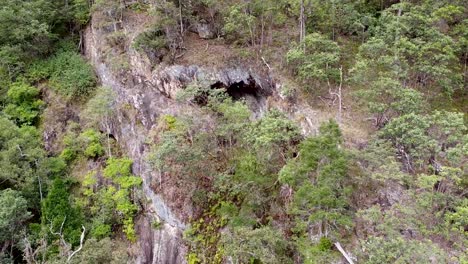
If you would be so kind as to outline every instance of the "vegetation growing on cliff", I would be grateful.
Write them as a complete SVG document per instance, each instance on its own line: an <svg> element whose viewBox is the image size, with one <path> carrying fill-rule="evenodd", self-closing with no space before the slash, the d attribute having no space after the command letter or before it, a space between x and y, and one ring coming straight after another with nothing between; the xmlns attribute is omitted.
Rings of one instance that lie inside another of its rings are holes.
<svg viewBox="0 0 468 264"><path fill-rule="evenodd" d="M468 150L467 121L468 5L463 0L343 0L221 0L102 0L96 1L0 0L0 263L126 263L133 260L125 248L139 239L134 222L145 202L139 190L143 180L131 170L133 163L114 140L112 123L116 112L128 106L119 105L112 87L100 87L92 67L82 55L85 28L90 26L92 15L97 18L93 25L107 34L99 53L103 63L111 64L114 73L132 81L129 53L138 53L154 67L183 62L191 51L199 56L267 71L289 85L284 90L289 108L272 106L263 113L253 116L246 101L230 96L226 88L194 82L177 95L176 102L198 110L177 115L161 115L146 143L152 147L148 159L159 178L153 179L152 187L159 192L170 183L181 201L188 202L193 210L183 237L189 249L187 260L192 263L334 263L343 258L337 243L343 245L346 254L359 263L463 263L467 262L468 228L467 166ZM298 103L322 106L322 111L337 112L337 118L322 123L315 134L305 135L288 113ZM348 129L365 123L355 118L368 120L366 138L354 138ZM141 30L129 33L124 27L133 16L144 17ZM209 51L210 46L222 47L223 54ZM165 223L155 222L158 228Z"/></svg>

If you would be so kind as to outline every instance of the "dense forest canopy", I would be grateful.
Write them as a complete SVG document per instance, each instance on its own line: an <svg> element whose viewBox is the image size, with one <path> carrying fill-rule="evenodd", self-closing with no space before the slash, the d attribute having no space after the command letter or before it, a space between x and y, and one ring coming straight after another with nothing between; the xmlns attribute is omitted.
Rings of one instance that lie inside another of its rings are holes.
<svg viewBox="0 0 468 264"><path fill-rule="evenodd" d="M178 92L174 102L197 109L176 115L158 113L158 120L145 138L151 152L145 159L160 178L152 180L156 193L170 185L175 188L174 196L189 201L191 211L183 237L189 263L346 263L345 256L358 263L468 263L468 136L467 132L468 90L468 2L463 0L92 0L0 0L0 263L135 263L135 253L129 250L139 239L135 221L146 213L148 199L142 189L142 179L133 168L134 162L113 134L116 111L137 111L120 101L113 87L102 87L94 68L84 55L85 45L84 32L92 26L106 31L105 42L98 50L115 75L131 79L130 56L144 55L155 69L178 64L195 52L227 62L226 54L206 54L210 44L223 48L236 66L266 69L278 81L277 92L290 108L311 105L334 114L312 133L307 133L282 109L272 107L254 115L247 101L232 96L227 89L195 81ZM144 28L133 38L123 26L134 17L145 18ZM154 220L151 227L157 231L165 222ZM361 135L352 132L360 129L366 131Z"/></svg>

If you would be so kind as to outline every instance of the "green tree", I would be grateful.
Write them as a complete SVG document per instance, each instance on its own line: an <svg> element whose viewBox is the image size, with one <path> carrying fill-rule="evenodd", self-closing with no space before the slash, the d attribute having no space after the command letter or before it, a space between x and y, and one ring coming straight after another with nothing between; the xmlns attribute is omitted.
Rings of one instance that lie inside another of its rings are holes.
<svg viewBox="0 0 468 264"><path fill-rule="evenodd" d="M76 257L72 259L71 263L76 264L124 264L129 262L126 250L126 246L123 242L111 240L110 238L105 238L101 240L91 239L87 240L82 249L76 256Z"/></svg>
<svg viewBox="0 0 468 264"><path fill-rule="evenodd" d="M65 41L60 43L58 51L46 60L40 60L31 65L26 75L27 75L29 81L34 82L48 80L50 85L55 91L69 100L73 98L77 99L90 95L97 81L92 66L86 62L84 58L74 50L76 49L73 42Z"/></svg>
<svg viewBox="0 0 468 264"><path fill-rule="evenodd" d="M0 190L0 204L2 205L0 208L0 243L1 247L0 256L3 254L8 255L12 252L14 247L18 247L17 243L25 236L26 222L33 216L28 210L27 200L23 198L19 192L10 189Z"/></svg>
<svg viewBox="0 0 468 264"><path fill-rule="evenodd" d="M406 86L402 85L402 80L406 79L408 65L406 61L399 58L383 39L373 38L360 47L358 58L351 72L352 78L362 88L357 94L363 103L375 117L375 126L382 127L392 118L405 113L417 113L423 110L423 106L422 101L423 97L421 92Z"/></svg>
<svg viewBox="0 0 468 264"><path fill-rule="evenodd" d="M68 188L63 180L59 178L54 180L47 196L42 203L42 224L47 233L53 234L60 233L68 243L75 245L79 244L83 219L80 209L76 207L72 204L70 195L68 191Z"/></svg>
<svg viewBox="0 0 468 264"><path fill-rule="evenodd" d="M303 141L300 146L298 157L289 161L279 173L279 178L280 182L286 184L294 190L294 194L290 211L295 218L295 231L299 237L305 235L310 231L316 232L320 236L328 236L330 232L351 227L351 219L347 210L350 187L346 184L347 180L348 158L346 152L339 146L342 142L341 132L335 122L331 121L320 126L320 136L309 138ZM312 230L314 226L317 230Z"/></svg>
<svg viewBox="0 0 468 264"><path fill-rule="evenodd" d="M256 262L273 264L276 263L292 263L291 259L288 255L288 242L285 240L280 232L268 226L264 226L256 229L244 228L238 228L229 233L225 236L223 236L222 242L226 255L232 257L234 262L245 263L256 263Z"/></svg>
<svg viewBox="0 0 468 264"><path fill-rule="evenodd" d="M111 215L114 211L118 212L117 222L123 225L123 231L131 242L136 241L136 236L133 219L138 210L138 207L132 200L133 189L138 187L142 184L142 179L136 176L132 175L131 170L132 160L124 158L119 159L115 158L111 158L107 160L107 164L103 171L103 176L113 182L117 186L107 186L103 188L95 195L92 190L94 185L93 174L88 175L87 182L85 186L90 189L85 193L88 196L96 196L96 209L95 215L97 215L95 220L93 232L98 237L107 234L106 230L108 225L112 224L113 217Z"/></svg>
<svg viewBox="0 0 468 264"><path fill-rule="evenodd" d="M16 77L23 68L29 59L37 55L45 54L49 49L50 40L52 36L49 25L52 17L53 7L49 1L37 0L24 2L19 0L10 1L4 0L0 2L2 8L0 12L0 65L8 74L10 78Z"/></svg>
<svg viewBox="0 0 468 264"><path fill-rule="evenodd" d="M315 85L323 84L327 84L329 89L331 89L331 85L339 81L340 75L339 67L340 59L340 49L337 43L318 33L314 33L306 36L303 42L297 44L287 52L287 60L293 70L293 73L305 81L319 81Z"/></svg>
<svg viewBox="0 0 468 264"><path fill-rule="evenodd" d="M396 147L407 170L413 172L417 169L426 169L425 164L430 163L436 170L444 164L459 164L461 158L466 155L466 149L467 139L465 134L466 128L464 124L462 113L444 112L435 111L432 115L425 115L409 114L393 119L380 133L381 137L390 139Z"/></svg>
<svg viewBox="0 0 468 264"><path fill-rule="evenodd" d="M362 258L363 262L367 264L388 263L426 263L429 261L434 261L439 263L443 263L448 261L447 257L444 251L436 245L429 241L423 241L407 240L403 237L399 237L391 239L387 239L382 237L371 237L363 245L363 250L369 253Z"/></svg>
<svg viewBox="0 0 468 264"><path fill-rule="evenodd" d="M111 147L111 138L110 140L112 115L114 114L116 106L116 96L111 88L104 87L100 87L96 89L96 94L87 102L86 107L84 111L84 118L93 125L96 124L100 125L105 128L107 136L107 147L108 155L112 158Z"/></svg>
<svg viewBox="0 0 468 264"><path fill-rule="evenodd" d="M23 191L23 195L30 203L31 207L39 206L39 202L42 194L41 190L46 186L46 180L48 176L56 172L57 167L50 163L53 160L47 158L44 150L42 148L40 132L35 127L25 126L19 128L11 121L5 118L0 117L0 166L3 170L0 170L0 178L3 186L12 188ZM53 165L49 169L47 165Z"/></svg>
<svg viewBox="0 0 468 264"><path fill-rule="evenodd" d="M24 83L13 83L8 91L7 96L8 100L10 103L5 107L4 112L10 119L15 121L19 125L33 125L37 123L40 111L44 103L38 98L39 94L39 90L36 88L28 85Z"/></svg>

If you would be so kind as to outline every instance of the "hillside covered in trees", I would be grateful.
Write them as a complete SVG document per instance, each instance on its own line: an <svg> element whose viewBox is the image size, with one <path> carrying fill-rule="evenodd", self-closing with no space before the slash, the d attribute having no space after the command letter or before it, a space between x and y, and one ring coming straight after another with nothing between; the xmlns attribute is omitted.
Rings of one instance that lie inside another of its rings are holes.
<svg viewBox="0 0 468 264"><path fill-rule="evenodd" d="M421 263L468 263L468 2L464 0L0 0L0 263L170 263L253 263L257 264L316 263Z"/></svg>

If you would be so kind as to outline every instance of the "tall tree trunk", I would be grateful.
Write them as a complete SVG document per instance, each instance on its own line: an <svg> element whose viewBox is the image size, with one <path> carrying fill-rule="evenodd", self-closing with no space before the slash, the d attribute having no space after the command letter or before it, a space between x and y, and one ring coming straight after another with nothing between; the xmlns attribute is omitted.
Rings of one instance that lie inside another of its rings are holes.
<svg viewBox="0 0 468 264"><path fill-rule="evenodd" d="M343 68L344 67L340 66L340 83L338 88L338 92L337 92L339 108L338 118L338 122L341 126L342 120L342 108L343 110L342 101L342 93L343 75Z"/></svg>
<svg viewBox="0 0 468 264"><path fill-rule="evenodd" d="M301 0L300 11L300 16L299 20L300 24L300 42L304 42L303 41L305 37L305 13L304 0Z"/></svg>
<svg viewBox="0 0 468 264"><path fill-rule="evenodd" d="M264 49L263 48L264 42L265 20L264 16L262 13L261 20L261 35L260 46L260 50Z"/></svg>
<svg viewBox="0 0 468 264"><path fill-rule="evenodd" d="M179 9L180 25L180 30L181 38L183 39L184 28L183 24L182 9L182 5L181 0L179 0Z"/></svg>
<svg viewBox="0 0 468 264"><path fill-rule="evenodd" d="M108 154L111 159L112 157L110 141L110 135L111 131L110 130L110 126L108 118L108 116L106 113L105 119L106 133L107 131L106 135L107 133L107 142Z"/></svg>

